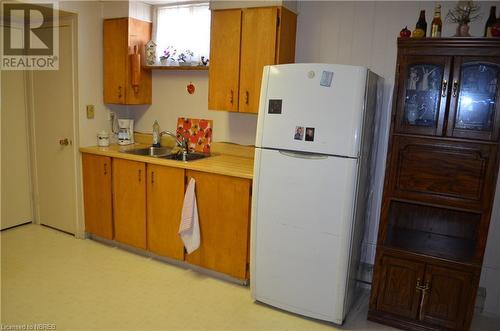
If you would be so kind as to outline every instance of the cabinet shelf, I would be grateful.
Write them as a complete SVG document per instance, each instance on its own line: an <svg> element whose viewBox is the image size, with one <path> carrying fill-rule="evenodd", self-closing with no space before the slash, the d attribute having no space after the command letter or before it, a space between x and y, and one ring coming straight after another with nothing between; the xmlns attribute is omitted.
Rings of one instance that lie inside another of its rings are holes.
<svg viewBox="0 0 500 331"><path fill-rule="evenodd" d="M446 259L462 262L472 262L475 254L477 229L480 219L479 214L472 213L411 203L392 201L390 207L388 232L385 241L386 246Z"/></svg>
<svg viewBox="0 0 500 331"><path fill-rule="evenodd" d="M175 71L207 71L209 70L209 66L172 66L156 65L154 66L144 66L142 67L146 70L156 70Z"/></svg>
<svg viewBox="0 0 500 331"><path fill-rule="evenodd" d="M399 228L392 230L388 236L385 245L389 247L440 258L450 259L461 262L470 262L474 259L475 241L463 238L449 236L435 233Z"/></svg>

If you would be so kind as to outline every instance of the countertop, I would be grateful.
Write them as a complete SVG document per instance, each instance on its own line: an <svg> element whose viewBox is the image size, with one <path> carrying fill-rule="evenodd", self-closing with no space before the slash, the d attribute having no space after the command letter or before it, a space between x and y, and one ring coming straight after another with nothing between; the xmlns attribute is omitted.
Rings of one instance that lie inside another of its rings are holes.
<svg viewBox="0 0 500 331"><path fill-rule="evenodd" d="M212 152L211 156L203 159L186 162L131 154L120 152L125 150L148 147L148 145L136 143L132 145L124 146L113 144L107 147L100 147L96 146L86 147L82 147L79 149L81 153L86 153L130 160L179 168L206 172L242 178L253 179L253 147L249 146L243 146L225 143L214 143L212 146Z"/></svg>

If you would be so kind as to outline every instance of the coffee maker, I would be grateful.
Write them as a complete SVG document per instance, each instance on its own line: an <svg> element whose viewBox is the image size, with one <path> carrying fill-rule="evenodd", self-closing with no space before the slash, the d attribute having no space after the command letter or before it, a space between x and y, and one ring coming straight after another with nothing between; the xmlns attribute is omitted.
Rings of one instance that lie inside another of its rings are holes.
<svg viewBox="0 0 500 331"><path fill-rule="evenodd" d="M133 144L134 142L134 129L133 131L134 124L134 120L132 119L118 119L118 128L119 126L118 135L118 144L121 145L126 145Z"/></svg>

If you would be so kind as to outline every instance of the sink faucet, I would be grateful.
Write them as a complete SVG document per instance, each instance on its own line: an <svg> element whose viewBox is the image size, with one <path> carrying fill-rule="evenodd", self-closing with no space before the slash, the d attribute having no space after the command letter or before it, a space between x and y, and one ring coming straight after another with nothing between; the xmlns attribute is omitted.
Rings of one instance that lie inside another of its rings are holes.
<svg viewBox="0 0 500 331"><path fill-rule="evenodd" d="M170 136L174 138L176 142L176 145L181 148L183 155L187 155L189 153L188 140L188 139L182 136L181 135L181 140L178 139L176 134L173 133L169 131L164 131L160 132L160 137L164 135L166 135Z"/></svg>

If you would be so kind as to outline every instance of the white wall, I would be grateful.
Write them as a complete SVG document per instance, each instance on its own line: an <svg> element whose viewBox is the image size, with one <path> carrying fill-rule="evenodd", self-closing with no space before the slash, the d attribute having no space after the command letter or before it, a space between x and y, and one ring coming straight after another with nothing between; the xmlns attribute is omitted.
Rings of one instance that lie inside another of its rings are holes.
<svg viewBox="0 0 500 331"><path fill-rule="evenodd" d="M326 62L367 66L385 79L385 91L383 107L385 118L385 134L381 139L382 145L378 152L378 189L377 204L380 208L380 203L387 145L388 128L397 51L396 38L405 24L412 30L418 18L420 9L425 9L428 26L432 20L432 16L435 3L431 1L378 2L319 2L301 1L298 5L298 20L296 58L296 62ZM497 213L493 216L481 285L487 287L485 310L500 315L500 285L498 281L500 276L500 199L497 195L496 207ZM365 261L373 264L380 211L378 210L372 214L367 228L363 250ZM494 2L480 2L483 14L481 21L472 23L470 33L475 36L482 36L485 21L488 16L490 5L500 6L500 1ZM456 24L443 24L443 36L454 36ZM457 3L453 2L441 2L443 16Z"/></svg>
<svg viewBox="0 0 500 331"><path fill-rule="evenodd" d="M153 71L153 102L149 108L140 106L134 107L129 107L129 113L136 121L134 130L142 132L151 132L154 120L158 120L162 130L168 130L175 131L178 117L204 118L213 120L213 141L225 141L248 145L254 145L257 116L253 114L243 114L208 110L208 72L197 72ZM187 93L186 86L192 82L195 86L195 93L191 95Z"/></svg>
<svg viewBox="0 0 500 331"><path fill-rule="evenodd" d="M62 1L60 4L60 9L78 14L78 85L79 143L80 146L96 145L96 134L99 130L108 129L108 115L109 111L103 103L103 68L102 45L102 9L100 1ZM86 119L86 107L89 103L95 105L95 119Z"/></svg>

